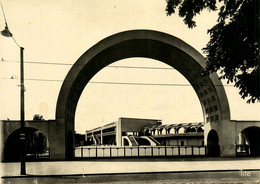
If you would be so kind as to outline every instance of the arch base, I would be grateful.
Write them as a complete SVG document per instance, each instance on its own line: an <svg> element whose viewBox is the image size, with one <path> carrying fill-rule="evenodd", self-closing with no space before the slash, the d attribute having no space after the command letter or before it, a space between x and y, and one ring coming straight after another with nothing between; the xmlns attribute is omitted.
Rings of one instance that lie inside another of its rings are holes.
<svg viewBox="0 0 260 184"><path fill-rule="evenodd" d="M50 143L50 159L53 160L65 160L66 158L66 144L65 127L65 123L64 123L59 126L56 120L55 124L55 128L52 128L50 131L50 136L52 140Z"/></svg>
<svg viewBox="0 0 260 184"><path fill-rule="evenodd" d="M213 122L205 123L204 128L204 140L205 144L209 147L211 146L211 142L208 142L208 138L210 131L214 130L217 134L219 142L217 144L219 145L215 145L216 147L219 146L219 156L222 157L236 157L236 147L235 143L236 139L236 123L233 121L227 120L223 120L218 122Z"/></svg>
<svg viewBox="0 0 260 184"><path fill-rule="evenodd" d="M223 145L220 145L220 157L236 157L236 146L233 144L227 144Z"/></svg>

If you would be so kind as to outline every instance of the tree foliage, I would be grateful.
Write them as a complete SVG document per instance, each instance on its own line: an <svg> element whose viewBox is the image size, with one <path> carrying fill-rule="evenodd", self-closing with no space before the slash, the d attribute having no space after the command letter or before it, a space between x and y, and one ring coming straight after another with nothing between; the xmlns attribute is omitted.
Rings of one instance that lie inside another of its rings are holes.
<svg viewBox="0 0 260 184"><path fill-rule="evenodd" d="M33 117L33 120L44 120L43 116L39 114L35 114Z"/></svg>
<svg viewBox="0 0 260 184"><path fill-rule="evenodd" d="M219 71L220 75L220 79L227 79L227 82L233 82L235 87L239 88L239 93L244 100L246 97L248 103L257 101L260 102L260 56L259 52L260 38L259 25L260 19L259 0L181 0L167 0L166 12L168 16L173 15L177 9L179 16L183 18L184 23L190 28L196 27L196 23L193 18L197 15L200 14L202 10L206 9L210 11L218 11L218 17L217 22L213 27L208 30L208 34L210 34L210 40L203 50L206 55L207 63L205 70L203 71L207 73Z"/></svg>

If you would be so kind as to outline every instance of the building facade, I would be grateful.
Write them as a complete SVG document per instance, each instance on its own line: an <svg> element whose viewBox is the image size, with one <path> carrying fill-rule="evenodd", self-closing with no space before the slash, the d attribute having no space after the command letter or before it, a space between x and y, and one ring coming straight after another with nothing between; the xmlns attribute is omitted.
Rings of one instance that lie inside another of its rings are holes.
<svg viewBox="0 0 260 184"><path fill-rule="evenodd" d="M177 145L184 146L189 145L200 146L204 146L204 123L186 123L178 124L162 125L162 120L148 119L126 118L119 118L118 121L90 130L86 131L86 140L88 145L105 145L128 146L149 145L153 146L162 145Z"/></svg>

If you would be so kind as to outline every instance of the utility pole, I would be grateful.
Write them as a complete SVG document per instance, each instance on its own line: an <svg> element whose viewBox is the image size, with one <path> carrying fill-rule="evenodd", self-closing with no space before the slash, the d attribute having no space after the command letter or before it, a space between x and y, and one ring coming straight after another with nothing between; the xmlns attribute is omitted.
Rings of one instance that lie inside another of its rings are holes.
<svg viewBox="0 0 260 184"><path fill-rule="evenodd" d="M25 149L25 145L26 141L25 136L25 132L24 111L24 90L25 92L24 83L24 67L23 54L24 48L22 47L20 47L20 118L21 122L20 137L21 153L20 151L21 169L20 174L22 175L26 175L26 171L25 156L26 158Z"/></svg>

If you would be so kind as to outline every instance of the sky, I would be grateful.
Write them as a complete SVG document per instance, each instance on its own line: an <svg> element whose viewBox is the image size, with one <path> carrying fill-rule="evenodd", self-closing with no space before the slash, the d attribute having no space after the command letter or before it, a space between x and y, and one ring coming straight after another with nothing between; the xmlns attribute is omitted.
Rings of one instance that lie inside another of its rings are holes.
<svg viewBox="0 0 260 184"><path fill-rule="evenodd" d="M129 0L122 1L116 0L105 1L101 0L47 0L43 1L27 0L22 2L18 0L2 0L8 26L19 46L24 47L25 73L25 120L32 120L34 114L41 114L46 120L55 118L56 103L62 83L71 67L82 54L101 40L111 35L124 31L136 29L149 29L164 32L179 38L193 47L201 53L209 40L207 30L216 23L217 13L204 11L196 17L197 27L189 30L178 15L166 16L165 10L166 2L159 0L141 0L137 1ZM201 122L203 118L201 106L195 92L191 86L178 87L162 86L109 85L89 83L85 88L81 96L76 110L75 127L77 132L82 133L89 129L116 121L120 117L159 119L165 124L188 122ZM177 71L158 61L144 58L133 58L114 62L112 66L162 67L168 69L128 69L117 67L106 67L94 76L90 81L95 82L152 83L188 84L187 80ZM0 36L0 90L0 119L20 120L20 90L19 86L20 68L19 62L20 56L20 51L13 39ZM250 104L240 98L237 89L230 85L225 87L231 109L231 120L260 120L260 103ZM4 29L5 21L1 11L0 20L0 30Z"/></svg>

